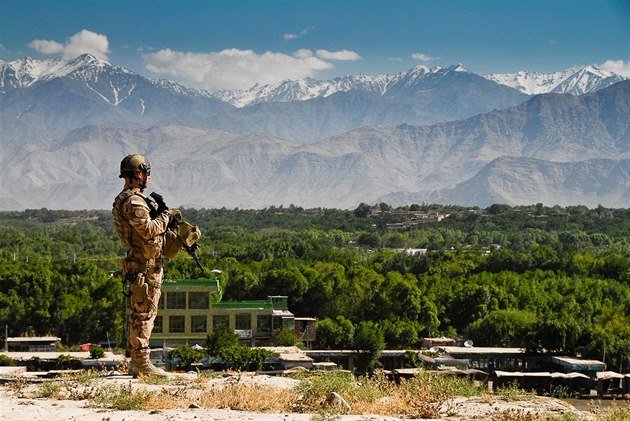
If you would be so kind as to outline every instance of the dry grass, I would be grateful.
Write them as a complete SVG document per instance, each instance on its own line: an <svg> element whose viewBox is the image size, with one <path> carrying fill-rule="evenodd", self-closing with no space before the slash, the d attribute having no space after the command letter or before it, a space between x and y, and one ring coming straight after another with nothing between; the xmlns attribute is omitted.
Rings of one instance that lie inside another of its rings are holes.
<svg viewBox="0 0 630 421"><path fill-rule="evenodd" d="M179 387L171 388L166 387L151 396L144 405L144 409L182 409L194 404L202 408L218 408L247 411L266 412L294 412L293 403L298 400L298 396L294 391L267 386L262 389L260 385L252 384L239 383L222 386L212 385L194 390Z"/></svg>
<svg viewBox="0 0 630 421"><path fill-rule="evenodd" d="M183 409L192 406L211 409L217 408L256 412L287 413L310 413L324 420L336 419L337 408L328 405L327 398L332 391L338 393L351 407L350 414L361 415L369 414L407 418L438 418L456 415L462 400L469 407L477 402L492 407L498 403L515 403L514 408L507 409L502 407L486 414L484 418L494 421L578 421L577 416L571 413L557 412L553 415L527 412L517 402L530 400L536 398L520 393L518 399L512 399L516 391L511 391L508 399L501 395L491 395L467 380L428 372L421 373L415 378L397 383L388 380L382 372L370 378L357 378L345 372L309 373L301 376L293 388L283 388L266 383L269 379L253 376L247 378L237 375L225 378L215 376L200 376L195 379L169 381L165 383L142 379L136 382L106 383L95 381L94 375L40 384L37 396L50 398L86 400L91 407L152 410ZM589 411L597 421L613 421L630 420L630 406L625 402L621 402L621 406L605 411ZM25 394L25 383L17 382L10 387L17 396ZM460 398L473 396L472 400Z"/></svg>
<svg viewBox="0 0 630 421"><path fill-rule="evenodd" d="M199 404L203 407L210 407L229 408L235 410L270 412L292 412L292 407L298 399L298 395L293 390L280 389L276 387L271 387L262 391L260 385L248 384L233 384L223 388L215 389L213 394L205 395L200 399Z"/></svg>

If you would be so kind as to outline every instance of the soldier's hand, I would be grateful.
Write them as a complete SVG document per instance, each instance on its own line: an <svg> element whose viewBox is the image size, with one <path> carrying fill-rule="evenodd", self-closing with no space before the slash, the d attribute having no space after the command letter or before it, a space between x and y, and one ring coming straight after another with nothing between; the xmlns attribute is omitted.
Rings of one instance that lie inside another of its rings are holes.
<svg viewBox="0 0 630 421"><path fill-rule="evenodd" d="M170 218L175 220L180 221L182 218L182 214L180 210L178 209L170 209L166 212L168 213Z"/></svg>
<svg viewBox="0 0 630 421"><path fill-rule="evenodd" d="M182 218L182 216L181 212L177 209L170 209L165 212L168 215L169 219L167 226L168 229L176 229L176 228L179 224Z"/></svg>

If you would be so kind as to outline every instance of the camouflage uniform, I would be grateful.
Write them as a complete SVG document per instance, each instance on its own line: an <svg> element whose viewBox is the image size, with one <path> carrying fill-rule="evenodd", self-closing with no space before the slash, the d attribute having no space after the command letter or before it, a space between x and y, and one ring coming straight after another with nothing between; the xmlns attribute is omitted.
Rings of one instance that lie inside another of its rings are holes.
<svg viewBox="0 0 630 421"><path fill-rule="evenodd" d="M169 222L169 214L165 211L152 220L150 216L150 211L142 193L129 189L125 189L116 198L113 205L113 213L116 230L121 240L127 247L127 253L123 263L123 275L130 285L131 294L128 298L128 307L130 311L128 319L127 345L133 360L148 359L150 337L157 314L157 307L161 293L160 288L163 276L162 252L165 241L177 241L176 237L167 233L167 226ZM177 248L181 247L181 242Z"/></svg>

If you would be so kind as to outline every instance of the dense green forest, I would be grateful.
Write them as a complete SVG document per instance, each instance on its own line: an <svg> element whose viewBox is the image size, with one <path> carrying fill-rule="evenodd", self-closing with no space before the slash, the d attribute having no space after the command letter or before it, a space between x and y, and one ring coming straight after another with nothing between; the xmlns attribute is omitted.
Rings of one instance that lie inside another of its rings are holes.
<svg viewBox="0 0 630 421"><path fill-rule="evenodd" d="M419 348L422 337L446 334L472 339L476 345L522 346L533 352L551 352L606 360L610 368L627 370L630 358L630 209L597 208L493 205L485 209L420 204L394 210L385 203L375 206L362 204L354 210L312 209L273 207L261 210L219 209L182 209L185 218L202 228L200 260L207 269L220 269L225 300L263 299L270 295L289 295L289 309L297 316L317 317L319 348L347 348L357 336L375 334L382 338L387 349ZM0 213L0 325L8 325L9 336L57 334L67 345L122 337L123 304L120 265L124 252L115 234L110 211L57 211L41 209ZM165 277L172 279L205 277L187 254L182 253L165 264ZM449 215L442 219L413 219L412 212L429 214ZM423 253L409 254L402 249L423 249Z"/></svg>

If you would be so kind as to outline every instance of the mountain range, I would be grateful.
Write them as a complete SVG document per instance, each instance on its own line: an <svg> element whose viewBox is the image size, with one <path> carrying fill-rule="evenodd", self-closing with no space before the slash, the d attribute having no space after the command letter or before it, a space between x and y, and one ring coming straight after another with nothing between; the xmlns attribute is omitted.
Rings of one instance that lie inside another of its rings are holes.
<svg viewBox="0 0 630 421"><path fill-rule="evenodd" d="M552 74L476 75L460 64L444 68L417 67L396 75L343 77L329 81L299 80L240 91L209 92L191 89L170 81L149 79L86 54L67 61L40 61L28 58L0 64L0 210L46 207L72 209L108 208L122 181L117 178L120 159L129 152L147 153L154 165L153 188L168 197L170 206L258 208L273 205L349 208L384 201L394 206L425 202L486 206L493 203L630 206L630 81L592 66Z"/></svg>

